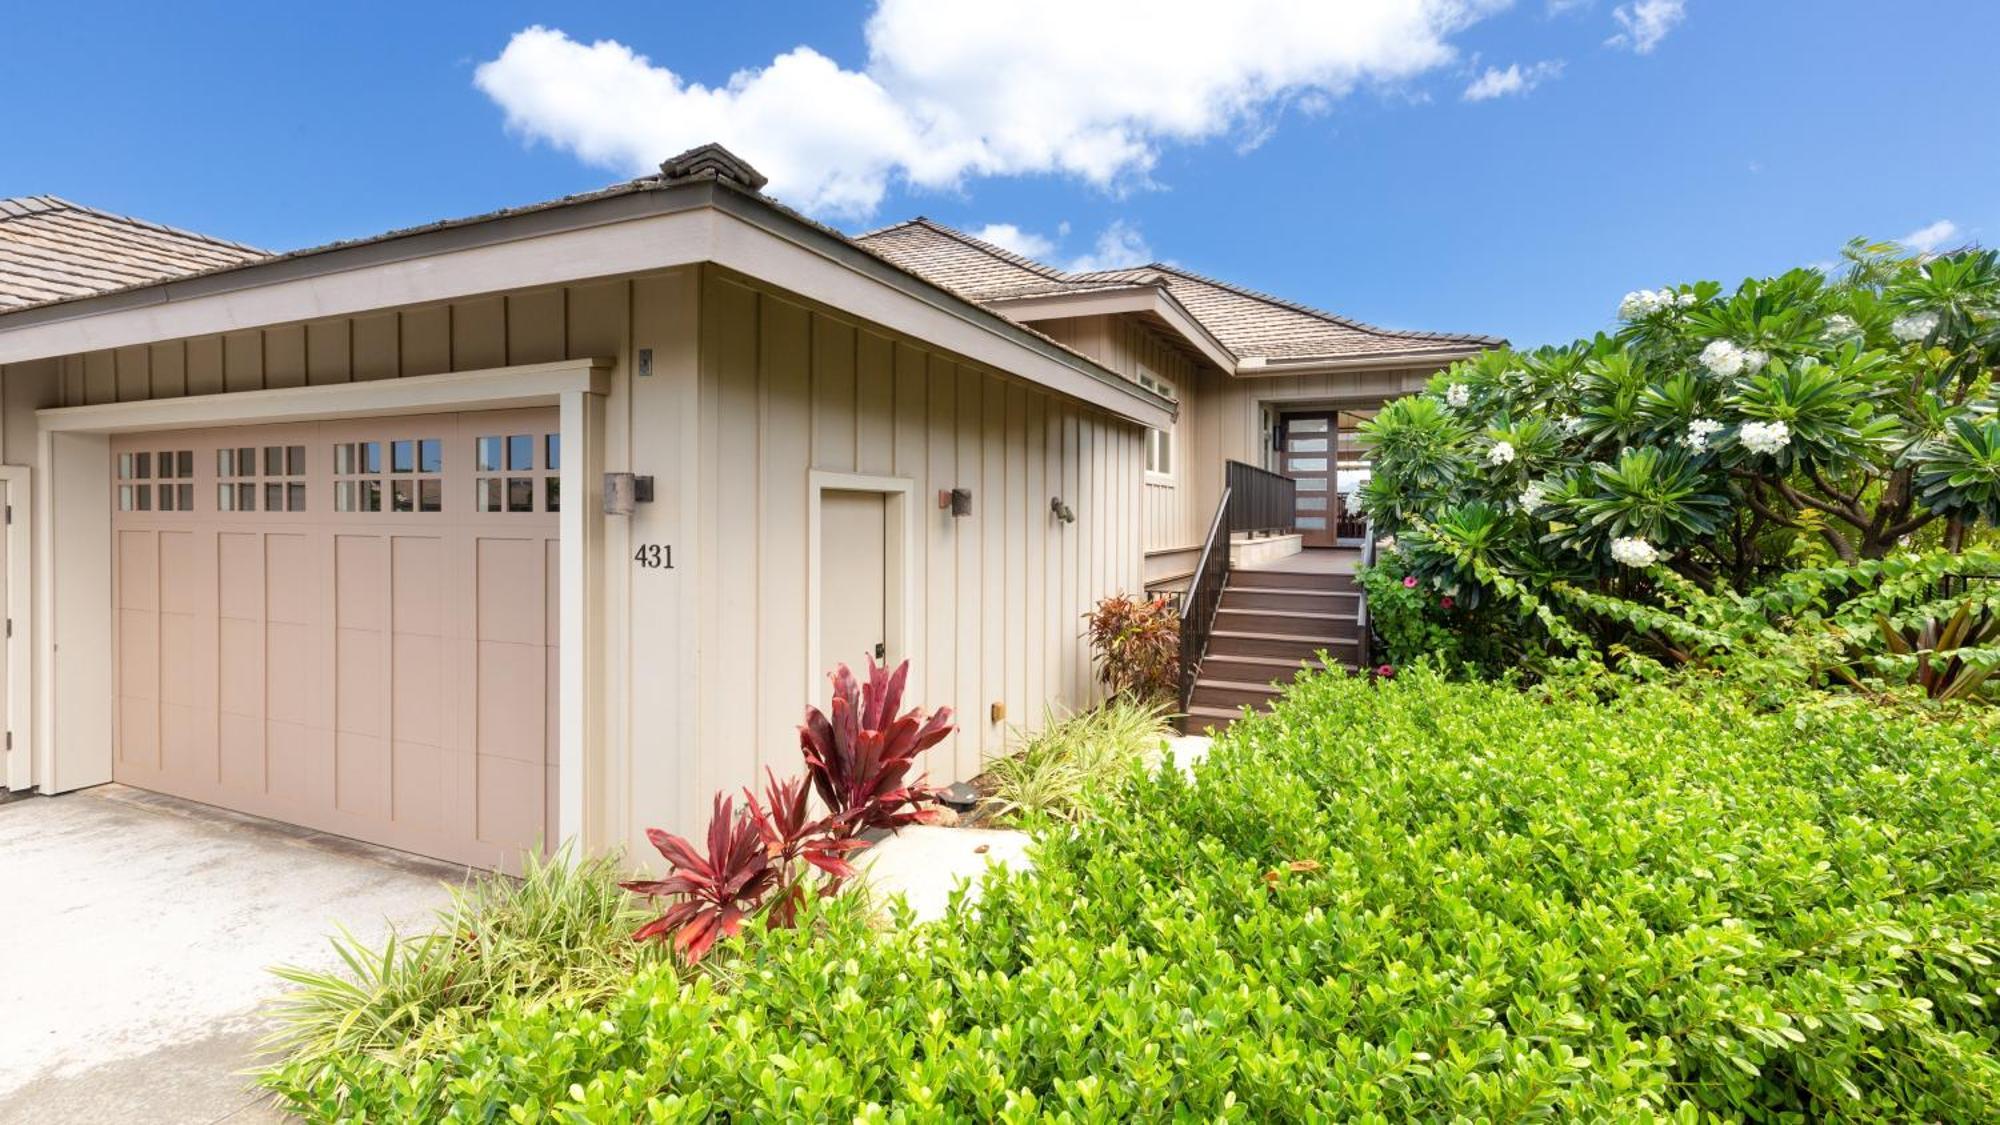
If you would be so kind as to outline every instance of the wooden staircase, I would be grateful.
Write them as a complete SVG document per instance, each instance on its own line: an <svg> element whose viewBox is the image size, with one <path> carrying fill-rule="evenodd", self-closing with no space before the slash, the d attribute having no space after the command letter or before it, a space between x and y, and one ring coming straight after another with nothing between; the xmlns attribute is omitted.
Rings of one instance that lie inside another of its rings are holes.
<svg viewBox="0 0 2000 1125"><path fill-rule="evenodd" d="M1331 664L1358 667L1362 659L1361 596L1353 574L1274 569L1231 569L1227 575L1189 703L1184 728L1191 733L1224 730L1246 706L1265 711L1303 665L1322 666L1317 654L1324 650Z"/></svg>

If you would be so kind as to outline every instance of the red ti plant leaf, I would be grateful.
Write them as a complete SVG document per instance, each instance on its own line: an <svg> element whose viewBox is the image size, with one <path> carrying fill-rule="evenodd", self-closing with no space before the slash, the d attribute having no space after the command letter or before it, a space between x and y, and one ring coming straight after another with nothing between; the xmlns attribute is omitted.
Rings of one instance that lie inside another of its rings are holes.
<svg viewBox="0 0 2000 1125"><path fill-rule="evenodd" d="M632 934L635 941L671 937L676 948L689 963L699 961L719 937L736 935L747 916L762 903L779 881L781 869L775 866L752 817L737 815L730 799L718 793L708 831L706 855L684 838L649 828L648 838L672 867L666 880L622 882L623 889L642 895L673 900L664 914Z"/></svg>
<svg viewBox="0 0 2000 1125"><path fill-rule="evenodd" d="M909 779L918 756L944 739L952 730L950 708L940 708L926 718L917 707L898 715L908 671L907 660L891 672L869 660L867 685L860 685L847 665L839 665L831 677L834 690L829 714L809 705L800 732L802 750L811 784L830 812L827 822L829 835L845 838L870 829L894 829L929 820L932 814L921 806L936 796L921 778ZM809 855L808 859L824 870L833 869ZM836 855L830 859L845 867Z"/></svg>

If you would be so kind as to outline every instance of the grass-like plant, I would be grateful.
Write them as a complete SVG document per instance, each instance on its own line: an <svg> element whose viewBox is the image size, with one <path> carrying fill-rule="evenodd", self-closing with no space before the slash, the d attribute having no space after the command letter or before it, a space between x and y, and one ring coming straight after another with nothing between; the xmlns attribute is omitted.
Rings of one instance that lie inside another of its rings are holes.
<svg viewBox="0 0 2000 1125"><path fill-rule="evenodd" d="M1086 793L1105 789L1157 756L1169 732L1169 707L1116 698L1096 709L1065 716L1052 709L1045 712L1043 727L1031 733L1017 732L1018 751L989 764L985 775L993 790L990 798L999 816L1027 821L1042 817L1073 821L1084 813Z"/></svg>
<svg viewBox="0 0 2000 1125"><path fill-rule="evenodd" d="M283 1071L304 1075L331 1058L367 1053L419 1058L486 1015L504 998L526 996L600 998L627 982L635 970L659 958L657 949L628 941L631 929L647 917L644 907L618 887L618 863L612 858L573 859L565 850L545 860L529 852L521 879L489 874L456 889L431 931L413 935L391 933L375 945L344 932L331 940L343 966L326 971L289 965L272 970L293 987L271 1009L280 1024L264 1046L287 1057Z"/></svg>

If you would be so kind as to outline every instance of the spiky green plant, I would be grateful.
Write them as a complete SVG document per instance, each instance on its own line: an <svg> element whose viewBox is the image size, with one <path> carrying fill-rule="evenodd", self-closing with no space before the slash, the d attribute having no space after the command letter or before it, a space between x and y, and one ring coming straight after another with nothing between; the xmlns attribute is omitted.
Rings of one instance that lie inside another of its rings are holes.
<svg viewBox="0 0 2000 1125"><path fill-rule="evenodd" d="M1016 732L1019 750L990 764L985 776L994 788L990 800L996 813L1005 818L1020 820L1044 818L1073 821L1085 814L1085 794L1094 787L1106 788L1156 759L1169 732L1167 706L1117 698L1095 709L1063 717L1053 709L1046 711L1042 728L1032 733Z"/></svg>

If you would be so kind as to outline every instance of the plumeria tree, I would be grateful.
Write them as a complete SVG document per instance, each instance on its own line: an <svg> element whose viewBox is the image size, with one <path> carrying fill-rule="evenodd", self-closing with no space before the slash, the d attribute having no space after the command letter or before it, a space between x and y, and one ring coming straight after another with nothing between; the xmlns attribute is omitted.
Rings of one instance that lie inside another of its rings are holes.
<svg viewBox="0 0 2000 1125"><path fill-rule="evenodd" d="M1381 533L1475 537L1524 574L1548 566L1578 574L1669 558L1692 577L1750 579L1778 565L1807 537L1843 561L1882 557L1928 525L1940 523L1946 547L1961 545L1969 528L2000 521L2000 427L1992 381L2000 359L2000 260L1991 250L1898 261L1871 247L1856 247L1848 277L1832 282L1814 269L1744 283L1728 296L1714 283L1629 294L1620 304L1621 331L1559 348L1490 352L1440 373L1425 394L1392 402L1363 430L1376 464L1362 499Z"/></svg>
<svg viewBox="0 0 2000 1125"><path fill-rule="evenodd" d="M1553 583L1633 595L1650 569L1662 565L1707 589L1749 590L1790 567L1878 560L1915 541L1956 553L1978 529L2000 524L2000 422L1994 377L2000 365L2000 254L1975 249L1922 258L1899 257L1892 246L1855 244L1837 277L1809 268L1743 283L1730 293L1714 282L1630 293L1621 301L1617 333L1528 352L1494 350L1438 374L1425 393L1389 403L1364 430L1376 468L1361 497L1379 534L1390 536L1403 568L1463 605L1475 605L1500 576L1532 589Z"/></svg>

